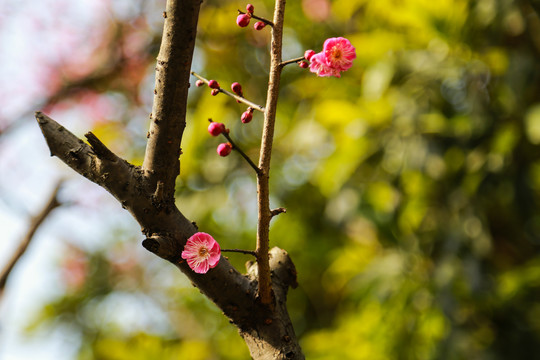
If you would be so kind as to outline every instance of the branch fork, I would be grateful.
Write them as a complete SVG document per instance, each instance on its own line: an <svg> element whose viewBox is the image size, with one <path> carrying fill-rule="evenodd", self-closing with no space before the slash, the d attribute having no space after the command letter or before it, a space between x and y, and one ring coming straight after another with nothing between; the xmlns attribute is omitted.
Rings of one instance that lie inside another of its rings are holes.
<svg viewBox="0 0 540 360"><path fill-rule="evenodd" d="M254 359L304 358L286 309L287 287L296 285L296 269L285 251L275 248L269 251L269 225L272 217L286 211L282 208L271 210L269 206L269 173L281 67L281 53L285 0L277 0L272 25L271 67L265 108L221 89L220 91L264 113L263 132L257 173L258 207L257 245L255 251L231 249L235 251L255 256L258 276L254 279L241 274L224 258L206 274L196 274L185 261L180 261L180 254L187 240L198 231L196 226L182 214L174 204L175 182L180 170L181 141L186 123L187 95L191 64L194 48L200 0L167 0L162 44L157 58L155 89L147 147L142 167L134 166L116 155L91 133L86 134L88 145L43 113L37 111L36 118L51 152L78 173L106 189L130 212L140 225L146 237L142 245L150 251L177 266L203 294L213 301L238 328ZM159 204L170 203L164 210Z"/></svg>

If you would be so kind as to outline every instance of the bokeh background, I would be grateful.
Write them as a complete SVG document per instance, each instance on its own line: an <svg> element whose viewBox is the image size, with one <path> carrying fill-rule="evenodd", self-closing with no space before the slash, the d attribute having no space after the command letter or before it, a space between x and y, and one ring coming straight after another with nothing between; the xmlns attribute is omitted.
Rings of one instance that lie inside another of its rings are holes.
<svg viewBox="0 0 540 360"><path fill-rule="evenodd" d="M357 60L341 78L322 78L291 64L283 72L271 177L272 205L288 208L272 222L271 243L287 250L296 264L300 286L289 294L289 310L307 359L540 359L540 5L538 0L301 0L287 3L283 59L301 56L307 48L319 52L326 37L345 36L356 46ZM164 0L78 0L1 0L0 5L0 185L0 268L15 250L33 214L37 213L60 178L63 182L59 197L62 205L47 218L9 280L0 304L0 359L249 359L248 351L232 325L172 266L142 249L140 227L104 190L75 174L49 153L32 115L40 109L80 136L91 130L115 152L136 164L142 163L153 91L155 58L159 47ZM191 88L176 202L183 213L227 248L254 248L256 223L256 192L253 171L236 153L221 159L214 150L220 141L206 133L207 118L226 123L233 137L253 159L257 159L263 117L258 112L247 126L239 121L245 107L222 95L212 97L207 88ZM263 105L268 71L269 32L236 27L236 13L247 4L228 0L205 0L202 6L193 69L205 77L218 80L224 88L238 80L246 97ZM272 18L273 1L253 1L256 15ZM248 256L233 253L228 258L241 270Z"/></svg>

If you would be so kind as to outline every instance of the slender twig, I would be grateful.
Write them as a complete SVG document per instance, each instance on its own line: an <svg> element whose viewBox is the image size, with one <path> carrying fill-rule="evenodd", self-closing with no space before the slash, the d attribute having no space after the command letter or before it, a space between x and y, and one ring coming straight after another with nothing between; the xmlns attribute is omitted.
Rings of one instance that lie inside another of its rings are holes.
<svg viewBox="0 0 540 360"><path fill-rule="evenodd" d="M285 6L285 0L276 0L274 12L274 26L272 30L271 55L270 71L263 130L260 153L259 164L261 172L257 174L258 211L257 244L256 248L259 278L258 286L260 301L264 304L271 306L273 305L269 260L269 229L272 216L270 208L269 177L271 156L275 125L277 104L279 92L281 69L283 26Z"/></svg>
<svg viewBox="0 0 540 360"><path fill-rule="evenodd" d="M253 108L254 109L264 113L266 109L262 106L254 103L242 97L230 92L225 90L220 87L218 91L227 95ZM209 80L205 78L193 71L190 73L208 85L209 81Z"/></svg>
<svg viewBox="0 0 540 360"><path fill-rule="evenodd" d="M278 215L282 213L286 213L286 209L282 207L278 207L280 208L272 209L271 212L272 217Z"/></svg>
<svg viewBox="0 0 540 360"><path fill-rule="evenodd" d="M251 250L233 249L221 249L221 252L233 252L245 254L256 256L256 252Z"/></svg>
<svg viewBox="0 0 540 360"><path fill-rule="evenodd" d="M289 64L297 63L301 61L306 60L304 56L296 58L281 62L279 66L282 67L283 67Z"/></svg>
<svg viewBox="0 0 540 360"><path fill-rule="evenodd" d="M27 249L37 230L50 213L57 207L61 205L57 198L62 182L60 181L56 186L44 207L42 209L38 214L31 219L27 232L21 241L18 248L0 274L0 295L2 294L9 276L15 266Z"/></svg>
<svg viewBox="0 0 540 360"><path fill-rule="evenodd" d="M249 164L255 171L258 175L261 171L261 170L244 152L239 146L235 144L228 133L229 132L223 132L222 134L229 142L232 146L233 150L236 150Z"/></svg>
<svg viewBox="0 0 540 360"><path fill-rule="evenodd" d="M255 19L259 20L272 27L274 27L274 23L271 21L267 19L257 16L253 14L250 14L251 17ZM246 13L240 10L238 10L238 14L246 14Z"/></svg>

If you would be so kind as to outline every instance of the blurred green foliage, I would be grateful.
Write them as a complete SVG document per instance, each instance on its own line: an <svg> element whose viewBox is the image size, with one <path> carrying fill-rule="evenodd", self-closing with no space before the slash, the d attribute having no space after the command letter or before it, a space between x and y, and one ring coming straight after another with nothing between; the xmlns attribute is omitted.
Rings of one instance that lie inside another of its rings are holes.
<svg viewBox="0 0 540 360"><path fill-rule="evenodd" d="M294 65L284 68L271 179L273 205L288 208L272 223L271 244L288 250L297 266L300 287L289 294L289 310L308 359L530 359L540 351L540 28L538 2L521 0L409 0L337 0L328 2L330 12L316 17L308 10L326 1L305 0L287 3L284 59L301 56L306 49L320 50L326 37L346 36L356 48L358 56L352 68L339 79L320 78ZM67 294L45 310L45 318L65 321L82 332L81 359L177 359L249 359L241 339L216 308L178 277L173 268L160 263L136 265L138 270L118 274L103 264L115 262L105 255L92 254L87 259L97 270L89 272L83 288ZM258 112L247 126L239 121L245 107L222 95L213 97L207 89L192 87L177 189L179 209L227 248L253 248L255 239L256 217L255 185L252 170L239 156L218 157L214 150L220 141L206 133L207 118L226 123L233 137L253 159L257 160L262 118ZM259 32L235 25L236 10L246 5L235 1L208 0L203 3L193 69L227 88L234 80L243 84L245 97L263 104L268 67L268 29ZM108 322L89 322L107 300L122 293L132 302L149 297L164 324L128 331ZM254 2L256 15L271 17L273 2L267 0ZM247 259L236 253L229 258L239 269ZM140 127L133 143L143 145L146 128ZM140 158L145 146L131 148L133 159ZM128 291L118 285L139 274Z"/></svg>

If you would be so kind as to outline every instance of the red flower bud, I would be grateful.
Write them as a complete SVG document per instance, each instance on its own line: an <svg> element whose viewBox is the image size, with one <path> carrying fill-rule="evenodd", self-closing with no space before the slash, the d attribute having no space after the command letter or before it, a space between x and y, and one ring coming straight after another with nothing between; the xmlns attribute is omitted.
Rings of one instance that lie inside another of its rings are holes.
<svg viewBox="0 0 540 360"><path fill-rule="evenodd" d="M298 61L298 65L302 68L306 68L310 65L308 63L304 61L300 61L299 63Z"/></svg>
<svg viewBox="0 0 540 360"><path fill-rule="evenodd" d="M195 83L196 86L199 87L203 86L204 85L204 81L200 80L197 80Z"/></svg>
<svg viewBox="0 0 540 360"><path fill-rule="evenodd" d="M246 27L249 23L251 18L251 16L247 14L241 14L237 16L237 20L236 21L238 26L242 27Z"/></svg>
<svg viewBox="0 0 540 360"><path fill-rule="evenodd" d="M315 55L315 51L311 50L306 50L304 54L304 58L309 61L310 61L312 56Z"/></svg>
<svg viewBox="0 0 540 360"><path fill-rule="evenodd" d="M208 127L208 132L213 136L217 136L226 131L225 125L222 123L215 122L211 122Z"/></svg>
<svg viewBox="0 0 540 360"><path fill-rule="evenodd" d="M232 91L237 94L237 95L242 96L242 87L238 82L234 82L231 86Z"/></svg>
<svg viewBox="0 0 540 360"><path fill-rule="evenodd" d="M253 14L254 10L254 6L251 4L247 4L246 7L246 11L251 14Z"/></svg>
<svg viewBox="0 0 540 360"><path fill-rule="evenodd" d="M259 21L254 24L254 29L260 31L258 30L262 30L266 25L264 22L260 21Z"/></svg>
<svg viewBox="0 0 540 360"><path fill-rule="evenodd" d="M232 145L229 143L220 143L217 148L217 152L220 156L224 157L230 154L232 150Z"/></svg>
<svg viewBox="0 0 540 360"><path fill-rule="evenodd" d="M211 88L215 89L219 89L220 87L219 83L215 80L209 80L208 85Z"/></svg>
<svg viewBox="0 0 540 360"><path fill-rule="evenodd" d="M248 123L252 120L253 116L253 108L250 107L242 114L241 119L242 123Z"/></svg>
<svg viewBox="0 0 540 360"><path fill-rule="evenodd" d="M217 96L215 95L219 94L219 89L212 89L211 94L213 96Z"/></svg>

